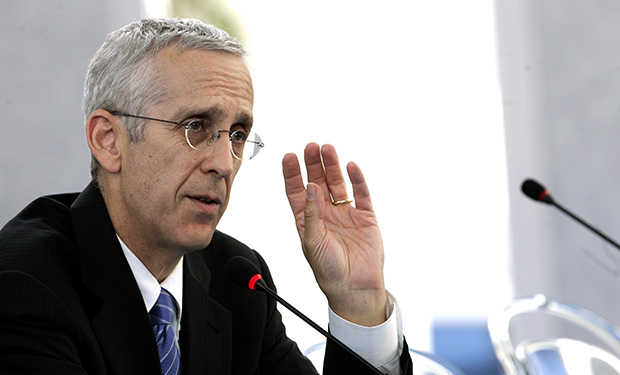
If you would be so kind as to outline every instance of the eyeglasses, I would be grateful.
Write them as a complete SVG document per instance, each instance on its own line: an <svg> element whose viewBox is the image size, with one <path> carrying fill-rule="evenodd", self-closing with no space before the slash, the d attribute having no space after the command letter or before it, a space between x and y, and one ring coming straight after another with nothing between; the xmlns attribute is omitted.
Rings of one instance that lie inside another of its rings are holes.
<svg viewBox="0 0 620 375"><path fill-rule="evenodd" d="M254 140L248 140L248 131L244 129L230 130L218 130L216 125L206 119L195 119L184 123L141 116L118 112L111 112L111 114L117 116L130 117L172 124L185 128L185 137L188 144L194 150L202 151L213 144L221 137L221 133L228 133L231 153L236 159L241 160L244 158L244 150L247 142L253 144L253 151L249 155L248 159L253 159L260 151L265 146L258 134L255 134Z"/></svg>

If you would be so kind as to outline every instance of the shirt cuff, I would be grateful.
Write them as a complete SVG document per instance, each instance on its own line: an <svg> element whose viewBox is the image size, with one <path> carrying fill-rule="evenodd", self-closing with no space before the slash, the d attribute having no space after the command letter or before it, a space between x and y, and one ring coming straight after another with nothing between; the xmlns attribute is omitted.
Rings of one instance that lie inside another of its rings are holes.
<svg viewBox="0 0 620 375"><path fill-rule="evenodd" d="M386 306L386 321L380 325L372 327L361 326L348 321L342 318L329 309L329 322L330 332L337 338L369 362L376 367L385 369L392 373L399 373L400 367L399 361L403 346L402 321L401 313L395 298L388 291L388 298Z"/></svg>

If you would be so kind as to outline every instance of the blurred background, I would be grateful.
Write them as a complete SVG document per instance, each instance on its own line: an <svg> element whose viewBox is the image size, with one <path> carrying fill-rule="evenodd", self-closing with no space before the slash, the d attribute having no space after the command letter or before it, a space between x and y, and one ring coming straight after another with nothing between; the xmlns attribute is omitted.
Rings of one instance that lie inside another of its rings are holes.
<svg viewBox="0 0 620 375"><path fill-rule="evenodd" d="M493 374L495 364L486 332L487 315L501 310L513 298L542 293L589 308L619 324L616 306L620 260L618 252L552 208L530 201L519 192L522 180L531 176L545 183L557 199L614 237L620 200L614 198L620 180L617 169L619 129L616 123L620 106L620 36L618 22L620 4L610 0L567 2L556 0L457 1L341 0L290 1L280 0L2 0L0 26L0 226L38 196L83 189L89 181L89 153L84 137L84 114L80 111L83 80L89 59L111 31L145 16L178 16L198 18L222 28L245 43L255 87L255 128L267 145L258 158L244 164L233 189L232 201L219 228L260 251L269 263L282 296L321 325L327 327L327 305L302 254L281 176L281 159L287 151L301 155L307 142L335 144L343 166L349 161L358 162L365 174L382 231L386 254L386 283L403 310L405 335L412 348L439 353L458 363L460 356L488 367L476 369L478 375ZM323 339L317 333L284 310L289 335L304 349Z"/></svg>

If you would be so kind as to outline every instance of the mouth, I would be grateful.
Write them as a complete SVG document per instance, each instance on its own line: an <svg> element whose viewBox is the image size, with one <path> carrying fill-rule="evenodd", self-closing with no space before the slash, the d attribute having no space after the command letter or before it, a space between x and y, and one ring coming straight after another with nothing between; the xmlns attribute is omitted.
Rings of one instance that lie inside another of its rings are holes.
<svg viewBox="0 0 620 375"><path fill-rule="evenodd" d="M198 201L204 204L212 204L219 205L221 202L219 198L213 198L206 196L190 196L189 198L193 200Z"/></svg>

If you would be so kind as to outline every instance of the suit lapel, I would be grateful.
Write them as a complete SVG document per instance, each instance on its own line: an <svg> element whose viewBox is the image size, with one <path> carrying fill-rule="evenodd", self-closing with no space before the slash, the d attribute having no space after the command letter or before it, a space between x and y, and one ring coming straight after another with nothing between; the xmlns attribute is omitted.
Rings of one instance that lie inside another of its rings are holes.
<svg viewBox="0 0 620 375"><path fill-rule="evenodd" d="M156 374L161 371L158 358L157 349L147 313L139 289L117 239L103 199L97 188L89 185L71 207L77 244L80 251L83 284L90 293L84 292L84 305L107 365L109 374Z"/></svg>
<svg viewBox="0 0 620 375"><path fill-rule="evenodd" d="M195 252L185 256L184 267L184 282L183 313L181 324L180 342L182 359L183 375L204 374L216 375L223 374L230 374L231 370L232 346L232 319L229 311L209 297L208 292L211 275L199 253Z"/></svg>

